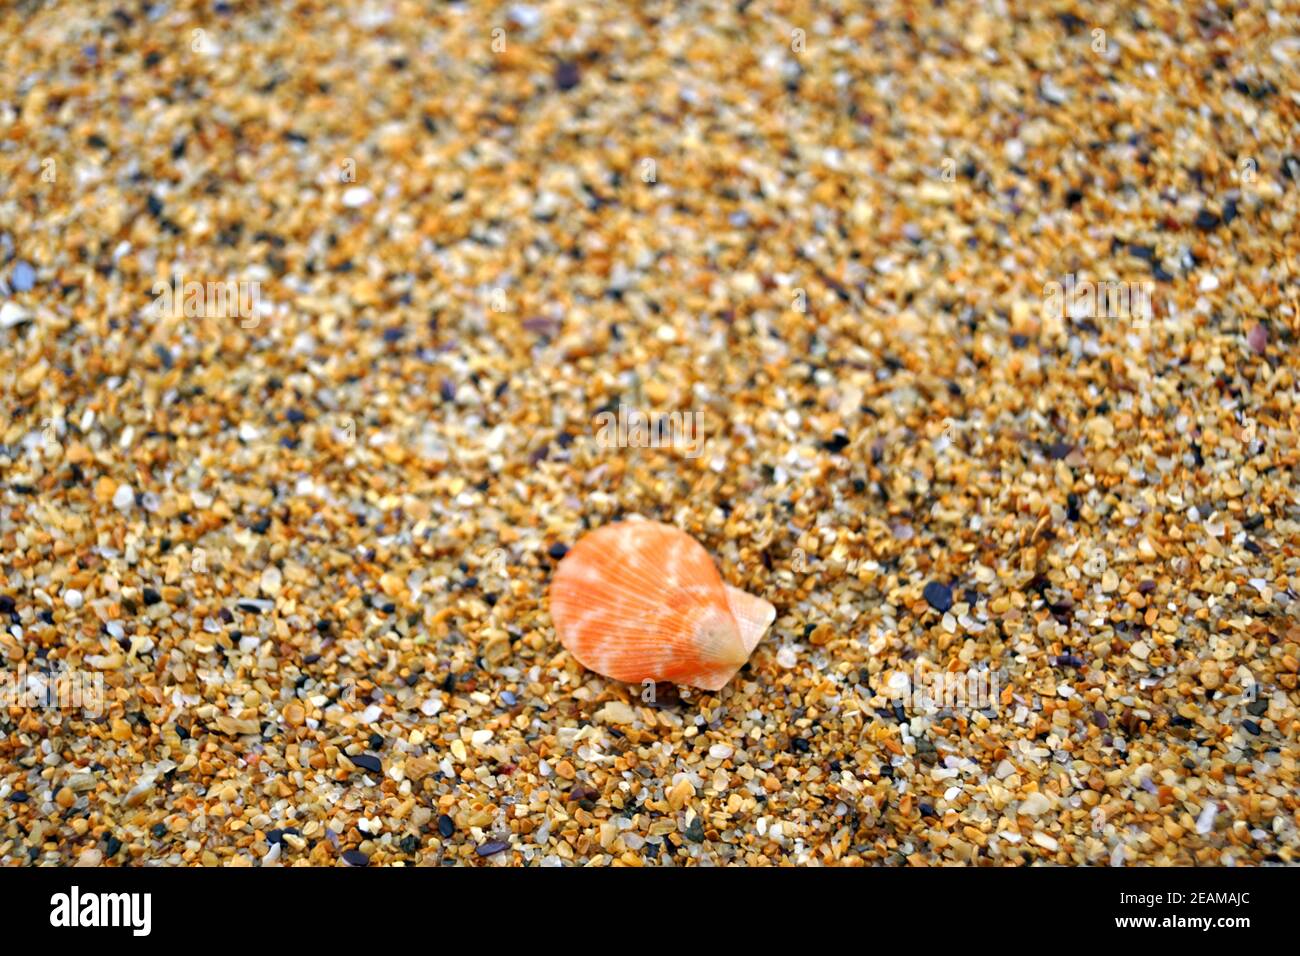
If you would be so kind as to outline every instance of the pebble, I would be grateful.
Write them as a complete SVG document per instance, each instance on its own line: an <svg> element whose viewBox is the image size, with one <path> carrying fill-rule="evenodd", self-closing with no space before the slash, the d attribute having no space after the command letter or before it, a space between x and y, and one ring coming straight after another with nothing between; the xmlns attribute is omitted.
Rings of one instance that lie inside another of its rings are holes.
<svg viewBox="0 0 1300 956"><path fill-rule="evenodd" d="M0 329L11 329L31 321L32 313L16 303L10 301L0 302Z"/></svg>
<svg viewBox="0 0 1300 956"><path fill-rule="evenodd" d="M36 277L35 271L29 263L19 260L14 266L11 273L10 284L15 292L28 292L34 288Z"/></svg>
<svg viewBox="0 0 1300 956"><path fill-rule="evenodd" d="M509 18L525 30L535 30L543 23L543 17L541 12L537 7L526 4L513 4L508 9Z"/></svg>
<svg viewBox="0 0 1300 956"><path fill-rule="evenodd" d="M134 493L132 488L129 484L123 483L117 487L112 497L112 505L121 512L132 507L135 501Z"/></svg>
<svg viewBox="0 0 1300 956"><path fill-rule="evenodd" d="M953 604L953 597L950 587L939 582L931 581L924 586L923 596L931 607L942 614L950 610Z"/></svg>
<svg viewBox="0 0 1300 956"><path fill-rule="evenodd" d="M636 719L636 713L629 705L622 701L613 700L606 703L596 715L596 719L609 724L620 725L632 724Z"/></svg>
<svg viewBox="0 0 1300 956"><path fill-rule="evenodd" d="M1267 327L1261 323L1257 323L1252 325L1248 333L1247 338L1249 346L1256 354L1261 355L1266 353L1269 341L1269 336Z"/></svg>
<svg viewBox="0 0 1300 956"><path fill-rule="evenodd" d="M367 188L359 186L354 186L345 190L342 196L342 202L345 207L355 209L366 205L372 201L374 197L372 192Z"/></svg>
<svg viewBox="0 0 1300 956"><path fill-rule="evenodd" d="M276 566L272 565L264 569L260 577L259 587L262 593L270 597L274 597L280 594L283 579L281 571Z"/></svg>
<svg viewBox="0 0 1300 956"><path fill-rule="evenodd" d="M346 758L355 765L365 771L376 774L382 774L382 764L378 757L368 754L358 754L349 756Z"/></svg>
<svg viewBox="0 0 1300 956"><path fill-rule="evenodd" d="M1051 809L1051 803L1046 796L1038 792L1032 792L1021 802L1020 811L1028 816L1037 817Z"/></svg>
<svg viewBox="0 0 1300 956"><path fill-rule="evenodd" d="M577 64L571 61L564 61L556 66L554 73L554 81L557 88L561 91L568 91L574 89L581 82L581 72Z"/></svg>

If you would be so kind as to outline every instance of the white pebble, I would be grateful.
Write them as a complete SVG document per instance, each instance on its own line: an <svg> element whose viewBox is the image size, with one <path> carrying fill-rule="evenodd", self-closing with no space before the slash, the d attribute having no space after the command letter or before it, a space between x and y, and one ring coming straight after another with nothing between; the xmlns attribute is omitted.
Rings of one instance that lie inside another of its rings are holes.
<svg viewBox="0 0 1300 956"><path fill-rule="evenodd" d="M79 590L69 589L63 593L63 598L65 606L72 610L80 609L84 602L83 595Z"/></svg>
<svg viewBox="0 0 1300 956"><path fill-rule="evenodd" d="M797 663L797 657L793 649L787 647L783 647L777 652L776 661L779 666L785 669L791 669L795 667Z"/></svg>
<svg viewBox="0 0 1300 956"><path fill-rule="evenodd" d="M1032 817L1036 817L1050 809L1051 804L1047 797L1040 792L1033 792L1026 797L1021 803L1020 808L1020 812Z"/></svg>
<svg viewBox="0 0 1300 956"><path fill-rule="evenodd" d="M533 30L542 23L542 14L537 8L526 4L515 4L510 7L508 13L511 20L526 30Z"/></svg>
<svg viewBox="0 0 1300 956"><path fill-rule="evenodd" d="M131 485L124 483L118 486L112 499L113 506L119 510L127 510L134 502L134 493Z"/></svg>
<svg viewBox="0 0 1300 956"><path fill-rule="evenodd" d="M369 189L359 186L354 186L343 192L342 201L344 206L350 208L358 208L365 205L371 201L373 197L372 193Z"/></svg>
<svg viewBox="0 0 1300 956"><path fill-rule="evenodd" d="M282 586L282 572L274 565L268 565L263 571L260 578L260 588L263 593L269 596L275 596L279 594Z"/></svg>
<svg viewBox="0 0 1300 956"><path fill-rule="evenodd" d="M713 744L709 750L709 757L721 760L730 758L733 754L734 750L731 746L724 744Z"/></svg>
<svg viewBox="0 0 1300 956"><path fill-rule="evenodd" d="M31 320L31 313L15 303L7 301L0 306L0 328L8 329L27 322Z"/></svg>

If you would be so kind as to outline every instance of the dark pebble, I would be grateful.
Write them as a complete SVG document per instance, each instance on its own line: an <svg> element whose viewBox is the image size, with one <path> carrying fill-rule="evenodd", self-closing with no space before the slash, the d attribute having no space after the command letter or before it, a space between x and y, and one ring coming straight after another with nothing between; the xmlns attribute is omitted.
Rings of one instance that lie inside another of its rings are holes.
<svg viewBox="0 0 1300 956"><path fill-rule="evenodd" d="M551 558L557 561L565 557L569 549L565 544L557 542L548 547L548 553Z"/></svg>
<svg viewBox="0 0 1300 956"><path fill-rule="evenodd" d="M475 851L478 856L486 858L501 852L509 848L509 844L503 841L495 840L484 843L477 847Z"/></svg>
<svg viewBox="0 0 1300 956"><path fill-rule="evenodd" d="M1195 226L1199 229L1206 232L1212 231L1218 227L1222 221L1220 216L1206 209L1202 209L1196 214L1195 221Z"/></svg>
<svg viewBox="0 0 1300 956"><path fill-rule="evenodd" d="M571 61L566 61L557 65L554 72L554 81L557 88L562 91L569 91L576 87L582 78L578 65Z"/></svg>
<svg viewBox="0 0 1300 956"><path fill-rule="evenodd" d="M1260 698L1253 701L1246 705L1247 712L1256 717L1261 717L1266 713L1268 706L1268 700Z"/></svg>
<svg viewBox="0 0 1300 956"><path fill-rule="evenodd" d="M8 595L0 595L0 614L8 614L14 612L16 605L14 599Z"/></svg>
<svg viewBox="0 0 1300 956"><path fill-rule="evenodd" d="M952 607L953 601L951 588L942 583L933 581L926 584L923 592L923 596L930 606L940 613L945 613Z"/></svg>
<svg viewBox="0 0 1300 956"><path fill-rule="evenodd" d="M347 759L357 766L367 771L378 774L382 772L382 766L381 762L377 757L367 754L360 754L355 756L348 756Z"/></svg>
<svg viewBox="0 0 1300 956"><path fill-rule="evenodd" d="M162 839L166 836L168 831L166 825L162 823L156 823L151 829L152 836L156 839Z"/></svg>
<svg viewBox="0 0 1300 956"><path fill-rule="evenodd" d="M1085 664L1083 660L1077 656L1072 654L1063 654L1052 658L1052 662L1053 666L1059 666L1077 668L1083 668Z"/></svg>
<svg viewBox="0 0 1300 956"><path fill-rule="evenodd" d="M161 602L161 596L158 591L150 587L143 588L143 597L144 603L148 606Z"/></svg>
<svg viewBox="0 0 1300 956"><path fill-rule="evenodd" d="M420 848L421 844L417 835L409 834L402 838L399 844L400 848L404 853L413 854L417 852Z"/></svg>
<svg viewBox="0 0 1300 956"><path fill-rule="evenodd" d="M113 835L108 835L105 840L105 849L106 855L110 858L117 855L123 845L121 841Z"/></svg>
<svg viewBox="0 0 1300 956"><path fill-rule="evenodd" d="M437 823L439 834L445 839L452 837L455 831L454 823L448 814L443 814L439 816Z"/></svg>
<svg viewBox="0 0 1300 956"><path fill-rule="evenodd" d="M1260 727L1255 721L1249 720L1243 720L1243 727L1250 733L1256 736L1260 735L1261 731Z"/></svg>
<svg viewBox="0 0 1300 956"><path fill-rule="evenodd" d="M686 829L685 835L687 839L694 843L699 844L704 842L705 836L701 817L696 815Z"/></svg>
<svg viewBox="0 0 1300 956"><path fill-rule="evenodd" d="M1099 728L1105 730L1109 725L1109 720L1106 714L1100 711L1094 711L1093 716L1093 723Z"/></svg>
<svg viewBox="0 0 1300 956"><path fill-rule="evenodd" d="M358 850L347 850L342 853L342 858L344 862L351 866L360 867L368 866L370 857Z"/></svg>

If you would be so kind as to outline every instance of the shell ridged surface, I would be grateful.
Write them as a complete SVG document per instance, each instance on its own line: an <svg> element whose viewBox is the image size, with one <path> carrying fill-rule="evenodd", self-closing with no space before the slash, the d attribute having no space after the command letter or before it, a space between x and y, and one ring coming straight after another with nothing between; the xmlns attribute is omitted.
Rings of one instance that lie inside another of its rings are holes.
<svg viewBox="0 0 1300 956"><path fill-rule="evenodd" d="M724 584L708 552L690 536L671 526L642 519L610 524L584 536L560 562L550 589L550 611L562 644L584 667L623 682L668 681L718 691L742 666L776 615L769 602Z"/></svg>

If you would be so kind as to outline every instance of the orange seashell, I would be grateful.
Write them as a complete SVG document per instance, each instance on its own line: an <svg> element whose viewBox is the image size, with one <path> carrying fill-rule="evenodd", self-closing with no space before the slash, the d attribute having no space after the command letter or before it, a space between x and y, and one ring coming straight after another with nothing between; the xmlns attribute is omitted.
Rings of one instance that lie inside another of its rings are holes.
<svg viewBox="0 0 1300 956"><path fill-rule="evenodd" d="M582 537L560 562L550 588L550 612L562 644L585 668L624 682L669 681L709 690L720 690L744 664L775 617L775 608L768 601L724 584L708 552L689 535L672 526L647 520L631 520L605 526Z"/></svg>

